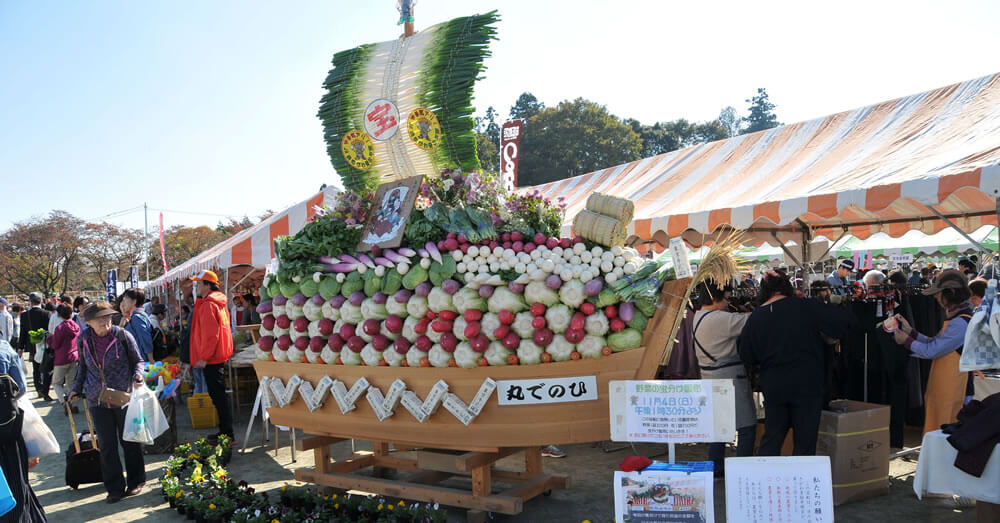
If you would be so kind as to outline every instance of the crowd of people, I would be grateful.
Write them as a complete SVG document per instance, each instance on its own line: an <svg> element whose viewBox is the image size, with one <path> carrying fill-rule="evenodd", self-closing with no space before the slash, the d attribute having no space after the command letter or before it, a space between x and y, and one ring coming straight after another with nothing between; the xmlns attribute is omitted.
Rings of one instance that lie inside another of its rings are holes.
<svg viewBox="0 0 1000 523"><path fill-rule="evenodd" d="M59 403L66 416L79 411L78 400L84 400L92 418L101 450L101 469L108 503L115 503L127 496L139 494L147 481L141 445L123 438L129 393L144 385L147 365L173 355L175 349L182 364L182 377L190 372L196 392L208 392L218 413L218 432L207 438L212 442L224 434L234 440L233 417L226 389L226 364L233 354L233 316L243 325L255 318L254 298L241 296L231 309L215 272L205 270L191 279L197 299L185 304L178 321L182 334L175 348L166 337L167 309L156 296L147 301L143 289L129 288L113 304L104 300L91 302L87 298L29 293L26 308L0 297L0 418L16 420L18 430L0 438L0 460L5 478L19 501L18 507L3 516L3 521L45 521L44 511L32 492L26 472L39 461L26 454L19 421L24 416L14 402L27 392L26 361L31 364L31 380L39 401ZM45 330L44 340L39 340L37 330ZM124 469L119 454L119 446L124 457Z"/></svg>

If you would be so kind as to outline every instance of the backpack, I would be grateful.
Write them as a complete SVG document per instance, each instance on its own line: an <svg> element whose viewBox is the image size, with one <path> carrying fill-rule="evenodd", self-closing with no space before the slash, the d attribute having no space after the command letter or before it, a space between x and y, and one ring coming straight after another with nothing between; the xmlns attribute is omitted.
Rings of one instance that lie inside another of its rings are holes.
<svg viewBox="0 0 1000 523"><path fill-rule="evenodd" d="M153 356L156 361L161 361L170 355L172 351L168 345L166 333L159 327L153 327L152 330Z"/></svg>

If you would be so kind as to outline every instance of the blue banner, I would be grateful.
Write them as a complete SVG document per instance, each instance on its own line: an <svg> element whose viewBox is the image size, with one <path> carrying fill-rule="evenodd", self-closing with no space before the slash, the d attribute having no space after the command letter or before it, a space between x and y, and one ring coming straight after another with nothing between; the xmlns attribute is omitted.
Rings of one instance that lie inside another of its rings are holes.
<svg viewBox="0 0 1000 523"><path fill-rule="evenodd" d="M107 271L106 288L107 301L112 302L117 298L117 269L111 269Z"/></svg>
<svg viewBox="0 0 1000 523"><path fill-rule="evenodd" d="M139 288L139 274L138 267L134 265L129 267L130 281L130 288Z"/></svg>

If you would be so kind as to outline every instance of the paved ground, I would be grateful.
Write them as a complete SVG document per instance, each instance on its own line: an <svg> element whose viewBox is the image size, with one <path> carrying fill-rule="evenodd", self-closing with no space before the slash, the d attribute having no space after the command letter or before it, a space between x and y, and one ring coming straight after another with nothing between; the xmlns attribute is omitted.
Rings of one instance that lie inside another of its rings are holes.
<svg viewBox="0 0 1000 523"><path fill-rule="evenodd" d="M104 502L105 492L101 484L88 485L75 492L64 485L64 456L47 456L31 473L31 483L53 522L87 521L102 522L142 521L147 522L177 522L183 520L161 501L158 480L166 455L147 456L148 489L141 495L110 506ZM621 460L631 453L631 449L608 453L589 445L574 445L563 448L569 456L563 459L545 459L547 471L571 475L572 488L566 491L556 491L549 497L540 497L525 504L525 512L515 517L497 517L501 521L579 522L587 518L593 522L610 521L613 504L611 492L612 474ZM836 521L885 523L890 521L921 522L975 522L975 509L955 510L940 503L916 500L912 487L916 461L894 460L890 470L892 478L889 495L836 508ZM245 479L260 491L277 488L287 482L294 482L293 471L299 467L311 467L313 452L297 453L298 462L292 464L287 433L282 433L281 442L285 446L275 455L272 439L267 448L260 447L259 423L250 437L252 446L245 454L235 453L229 468L231 477ZM69 424L66 417L56 404L33 401L64 449L71 443ZM187 441L214 431L192 429L186 408L181 407L177 413L180 441ZM705 445L687 445L678 448L678 460L703 460L707 452ZM716 521L725 521L724 489L722 481L716 481ZM665 452L663 445L635 445L638 454L651 455ZM352 450L347 442L334 446L335 457L346 457ZM245 410L236 431L242 441L247 416ZM464 512L453 510L448 520L465 521ZM85 423L82 414L78 416L81 427Z"/></svg>

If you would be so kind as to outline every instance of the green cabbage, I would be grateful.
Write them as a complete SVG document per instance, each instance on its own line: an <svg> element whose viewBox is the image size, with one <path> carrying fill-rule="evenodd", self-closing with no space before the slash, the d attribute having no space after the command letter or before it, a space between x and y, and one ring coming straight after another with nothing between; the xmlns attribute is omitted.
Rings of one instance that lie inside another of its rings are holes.
<svg viewBox="0 0 1000 523"><path fill-rule="evenodd" d="M422 283L428 279L428 274L426 270L422 268L419 264L415 264L408 270L407 274L403 276L402 281L403 287L409 290L413 290L421 283Z"/></svg>
<svg viewBox="0 0 1000 523"><path fill-rule="evenodd" d="M453 303L458 312L463 314L468 310L472 309L481 311L485 311L487 307L486 301L479 295L478 291L468 287L464 287L457 292L452 298Z"/></svg>
<svg viewBox="0 0 1000 523"><path fill-rule="evenodd" d="M635 310L632 320L627 323L629 327L636 330L640 332L644 332L648 323L648 319L646 315L639 310Z"/></svg>
<svg viewBox="0 0 1000 523"><path fill-rule="evenodd" d="M315 282L312 278L308 278L303 280L299 285L301 293L307 297L311 297L319 293L319 284Z"/></svg>
<svg viewBox="0 0 1000 523"><path fill-rule="evenodd" d="M284 295L285 297L290 299L294 297L299 291L299 285L293 282L289 281L288 282L280 284L280 293Z"/></svg>
<svg viewBox="0 0 1000 523"><path fill-rule="evenodd" d="M608 344L614 352L619 352L640 347L642 340L642 332L629 328L620 332L614 333L607 337Z"/></svg>
<svg viewBox="0 0 1000 523"><path fill-rule="evenodd" d="M382 279L382 292L390 297L402 288L402 278L404 277L394 270L387 270L385 275Z"/></svg>
<svg viewBox="0 0 1000 523"><path fill-rule="evenodd" d="M322 280L319 286L319 293L325 300L329 300L340 292L341 284L337 282L335 277L327 275Z"/></svg>

